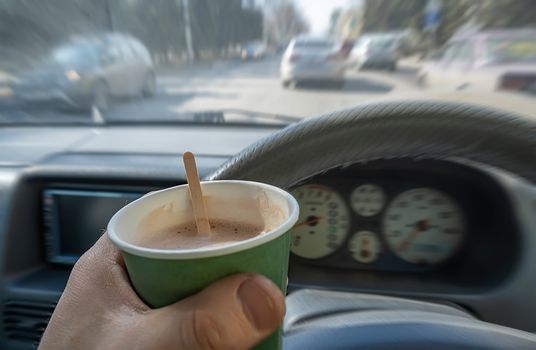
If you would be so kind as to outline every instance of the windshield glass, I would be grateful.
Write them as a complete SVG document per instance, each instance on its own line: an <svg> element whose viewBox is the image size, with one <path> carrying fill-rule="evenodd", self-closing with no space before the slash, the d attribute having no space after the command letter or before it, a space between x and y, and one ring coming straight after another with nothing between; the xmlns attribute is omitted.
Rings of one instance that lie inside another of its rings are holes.
<svg viewBox="0 0 536 350"><path fill-rule="evenodd" d="M69 65L78 64L86 62L90 62L95 61L96 57L96 52L94 48L87 46L67 46L54 50L49 58L49 62L56 63L63 65Z"/></svg>
<svg viewBox="0 0 536 350"><path fill-rule="evenodd" d="M297 41L295 45L295 48L300 49L312 49L327 50L331 49L334 45L332 42L326 41L310 40L308 41Z"/></svg>
<svg viewBox="0 0 536 350"><path fill-rule="evenodd" d="M369 45L373 48L381 49L385 49L389 48L393 46L395 42L395 40L391 39L374 39L376 40L371 40Z"/></svg>
<svg viewBox="0 0 536 350"><path fill-rule="evenodd" d="M524 0L493 1L483 0L210 0L39 0L5 0L0 2L0 124L49 123L167 123L173 125L184 123L205 124L269 124L285 125L306 118L374 101L407 100L442 100L479 104L532 116L536 114L536 13L532 2Z"/></svg>

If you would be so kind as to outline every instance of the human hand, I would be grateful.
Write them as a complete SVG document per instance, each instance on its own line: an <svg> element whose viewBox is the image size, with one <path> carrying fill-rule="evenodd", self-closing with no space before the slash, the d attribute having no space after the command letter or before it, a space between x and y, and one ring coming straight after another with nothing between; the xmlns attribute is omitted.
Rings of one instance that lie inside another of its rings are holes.
<svg viewBox="0 0 536 350"><path fill-rule="evenodd" d="M237 274L216 282L197 294L171 305L157 309L151 309L141 301L132 288L120 252L104 234L96 244L81 257L74 267L66 287L40 343L39 349L228 349L243 349L250 348L272 333L282 321L285 311L284 298L279 289L268 279L254 274Z"/></svg>

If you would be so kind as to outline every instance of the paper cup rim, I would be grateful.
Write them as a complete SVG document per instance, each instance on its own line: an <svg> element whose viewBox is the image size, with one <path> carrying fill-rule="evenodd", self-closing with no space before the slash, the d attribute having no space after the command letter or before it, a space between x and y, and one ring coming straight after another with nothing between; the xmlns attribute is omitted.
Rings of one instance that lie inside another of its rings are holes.
<svg viewBox="0 0 536 350"><path fill-rule="evenodd" d="M110 220L107 226L107 234L111 241L122 251L137 256L156 259L171 260L181 260L212 257L227 255L256 247L268 242L274 240L290 230L297 220L299 215L299 206L297 201L290 193L277 187L267 184L253 181L235 180L216 180L214 181L201 181L202 186L213 186L229 184L238 184L255 187L260 187L268 191L275 192L285 198L290 208L289 214L287 218L283 223L267 233L250 238L245 240L214 247L190 249L162 249L142 247L125 241L118 236L116 230L118 223L127 212L134 207L142 205L141 201L151 197L156 197L163 193L187 186L186 184L171 187L153 192L130 203L116 212Z"/></svg>

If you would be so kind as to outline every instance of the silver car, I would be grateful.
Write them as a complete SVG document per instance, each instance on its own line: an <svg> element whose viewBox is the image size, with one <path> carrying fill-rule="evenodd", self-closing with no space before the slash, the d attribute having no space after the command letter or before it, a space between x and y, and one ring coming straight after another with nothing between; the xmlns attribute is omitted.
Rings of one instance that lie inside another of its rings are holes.
<svg viewBox="0 0 536 350"><path fill-rule="evenodd" d="M376 34L372 35L364 35L356 42L349 56L348 61L350 65L358 70L372 68L386 69L392 71L396 70L399 54L398 52L399 40L396 36L384 34Z"/></svg>
<svg viewBox="0 0 536 350"><path fill-rule="evenodd" d="M150 96L155 95L156 85L156 79L153 64L149 53L142 43L130 36L122 34L108 34L102 36L76 39L53 49L47 58L38 61L34 68L18 76L13 88L15 97L19 100L26 103L53 103L57 105L85 109L94 106L105 111L109 106L111 98L137 95Z"/></svg>
<svg viewBox="0 0 536 350"><path fill-rule="evenodd" d="M282 85L287 88L291 83L297 84L301 82L312 81L318 81L334 83L337 87L341 87L344 83L344 58L335 42L326 38L301 37L292 40L283 55L280 69Z"/></svg>

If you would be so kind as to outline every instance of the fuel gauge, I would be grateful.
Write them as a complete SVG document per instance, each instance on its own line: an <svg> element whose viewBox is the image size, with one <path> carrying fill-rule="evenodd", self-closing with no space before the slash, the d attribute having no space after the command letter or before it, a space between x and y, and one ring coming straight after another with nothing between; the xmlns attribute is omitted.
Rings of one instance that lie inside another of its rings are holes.
<svg viewBox="0 0 536 350"><path fill-rule="evenodd" d="M378 235L371 231L363 230L358 232L353 235L349 242L349 250L352 254L352 257L357 261L361 263L371 263L375 261L380 255L382 251L381 243L378 237Z"/></svg>

